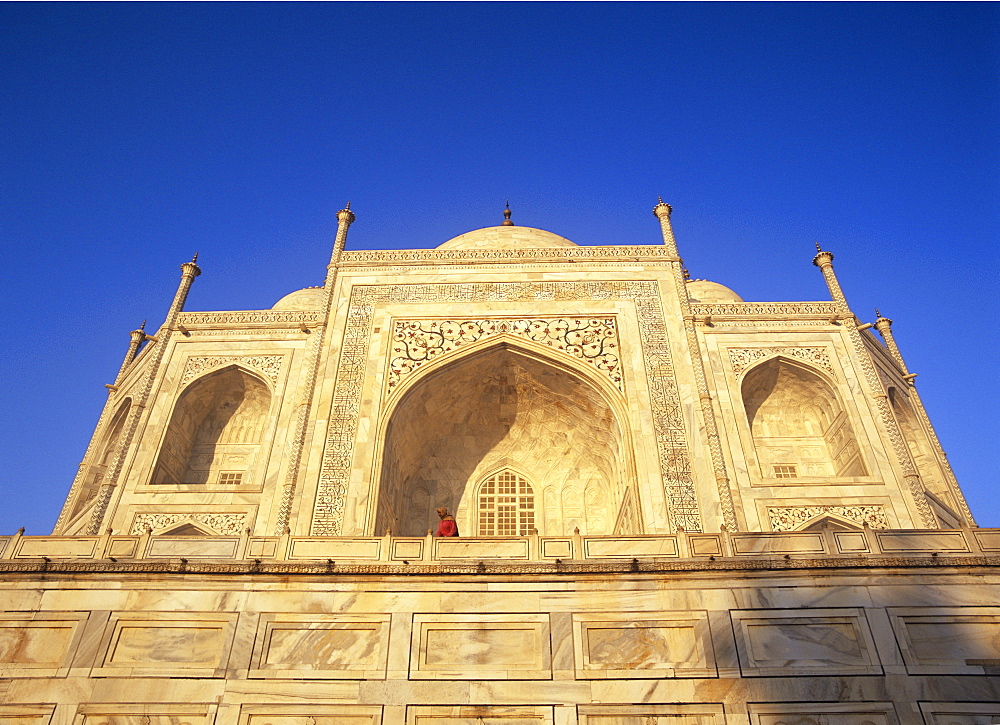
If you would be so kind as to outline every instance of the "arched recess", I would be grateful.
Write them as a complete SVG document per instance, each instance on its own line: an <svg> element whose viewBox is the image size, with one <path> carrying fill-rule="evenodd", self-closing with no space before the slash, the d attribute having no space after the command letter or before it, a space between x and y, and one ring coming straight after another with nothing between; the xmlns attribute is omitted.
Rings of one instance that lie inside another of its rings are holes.
<svg viewBox="0 0 1000 725"><path fill-rule="evenodd" d="M762 477L777 481L799 478L865 477L867 471L853 426L833 386L821 373L797 361L779 356L765 361L750 369L744 376L741 388L743 401Z"/></svg>
<svg viewBox="0 0 1000 725"><path fill-rule="evenodd" d="M252 483L271 404L271 394L267 385L260 377L238 366L230 366L197 379L186 388L176 402L157 461L152 480L153 484L189 484L244 485Z"/></svg>
<svg viewBox="0 0 1000 725"><path fill-rule="evenodd" d="M959 509L950 491L929 441L922 429L914 412L907 399L906 395L893 386L888 388L888 398L903 438L908 446L911 457L926 490L937 499L936 503L943 504L948 511L944 518L941 511L937 512L939 518L943 527L950 528L961 523L961 518L958 513Z"/></svg>
<svg viewBox="0 0 1000 725"><path fill-rule="evenodd" d="M126 399L120 404L104 434L100 444L96 449L87 470L70 516L70 521L83 511L96 496L100 488L101 482L114 455L131 406L131 399Z"/></svg>
<svg viewBox="0 0 1000 725"><path fill-rule="evenodd" d="M633 454L621 408L591 370L583 371L553 358L550 353L506 338L468 349L431 367L401 392L382 429L375 532L390 528L399 535L423 535L437 520L434 509L445 505L454 513L464 536L478 532L477 493L479 485L492 475L507 468L531 483L534 505L534 526L542 535L570 534L575 526L590 534L641 533L635 530L615 531L616 522L634 523L635 518L618 516L627 490L635 487ZM579 503L568 507L563 504L575 493Z"/></svg>

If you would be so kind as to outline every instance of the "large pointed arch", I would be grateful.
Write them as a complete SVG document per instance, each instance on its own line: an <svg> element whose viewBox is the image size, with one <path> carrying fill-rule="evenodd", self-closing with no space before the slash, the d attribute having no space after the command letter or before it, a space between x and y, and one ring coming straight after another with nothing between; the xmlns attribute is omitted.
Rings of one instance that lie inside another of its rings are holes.
<svg viewBox="0 0 1000 725"><path fill-rule="evenodd" d="M764 360L747 370L741 381L741 394L762 478L779 481L800 478L836 478L866 476L867 469L852 422L836 391L835 383L822 371L798 360L779 355Z"/></svg>
<svg viewBox="0 0 1000 725"><path fill-rule="evenodd" d="M265 380L253 371L238 365L230 365L195 379L181 393L176 401L158 457L152 480L152 484L189 484L244 485L251 483L261 456L260 449L272 401L271 391Z"/></svg>
<svg viewBox="0 0 1000 725"><path fill-rule="evenodd" d="M379 433L381 457L376 461L374 528L378 533L388 528L402 535L422 535L435 520L434 509L444 505L457 515L460 531L476 532L476 487L490 472L506 467L522 472L532 483L536 505L535 523L541 533L572 533L563 511L544 507L544 491L559 489L574 485L582 492L590 485L595 530L584 533L612 533L627 489L635 487L632 449L620 393L596 372L578 361L525 341L501 336L460 350L425 367L396 392L382 420Z"/></svg>

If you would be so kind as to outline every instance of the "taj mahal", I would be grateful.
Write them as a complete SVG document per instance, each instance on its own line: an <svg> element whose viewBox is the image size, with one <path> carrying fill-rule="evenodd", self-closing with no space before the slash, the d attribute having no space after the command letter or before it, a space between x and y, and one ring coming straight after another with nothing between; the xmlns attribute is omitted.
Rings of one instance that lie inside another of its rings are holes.
<svg viewBox="0 0 1000 725"><path fill-rule="evenodd" d="M833 253L818 245L811 264L829 289L829 299L791 302L746 301L732 288L688 274L675 239L670 205L658 201L649 237L629 246L581 246L553 232L515 225L508 207L501 224L463 233L425 250L351 250L347 237L356 213L342 209L323 285L292 291L266 310L190 311L184 305L200 270L196 259L182 264L178 287L159 328L134 331L52 535L0 534L0 723L51 725L978 725L1000 722L1000 530L977 528L885 316L856 317L837 280ZM459 536L436 536L441 507L453 514Z"/></svg>

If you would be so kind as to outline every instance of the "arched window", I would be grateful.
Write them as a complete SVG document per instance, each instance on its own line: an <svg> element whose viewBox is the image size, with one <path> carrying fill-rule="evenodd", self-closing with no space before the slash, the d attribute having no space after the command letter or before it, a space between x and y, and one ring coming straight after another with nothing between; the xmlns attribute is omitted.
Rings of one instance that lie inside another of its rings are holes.
<svg viewBox="0 0 1000 725"><path fill-rule="evenodd" d="M779 357L767 361L749 371L742 383L742 395L763 479L854 477L868 475L853 427L834 390L820 375L797 363Z"/></svg>
<svg viewBox="0 0 1000 725"><path fill-rule="evenodd" d="M535 527L535 506L533 489L526 479L513 471L506 469L490 476L480 485L478 497L478 536L522 536L530 534Z"/></svg>

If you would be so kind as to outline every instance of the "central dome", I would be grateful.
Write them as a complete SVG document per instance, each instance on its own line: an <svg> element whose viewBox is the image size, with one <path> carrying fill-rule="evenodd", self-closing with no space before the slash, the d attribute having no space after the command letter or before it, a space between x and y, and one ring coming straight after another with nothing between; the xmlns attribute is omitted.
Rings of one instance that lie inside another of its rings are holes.
<svg viewBox="0 0 1000 725"><path fill-rule="evenodd" d="M438 249L536 249L577 247L575 243L559 235L540 229L517 226L494 226L471 231L455 237L439 245Z"/></svg>

